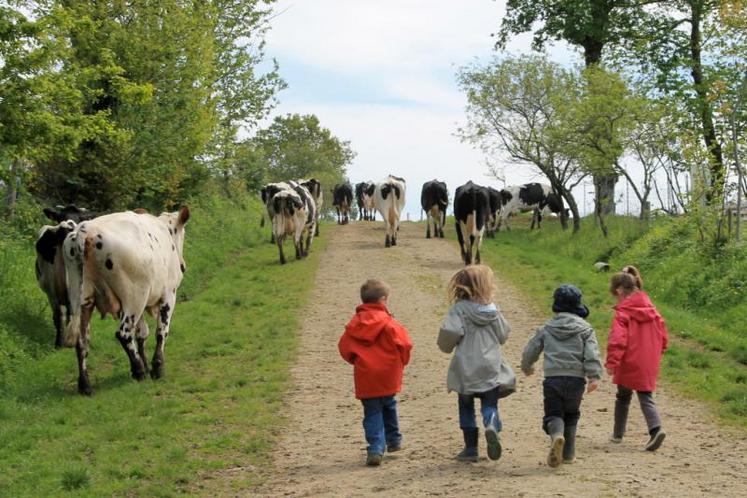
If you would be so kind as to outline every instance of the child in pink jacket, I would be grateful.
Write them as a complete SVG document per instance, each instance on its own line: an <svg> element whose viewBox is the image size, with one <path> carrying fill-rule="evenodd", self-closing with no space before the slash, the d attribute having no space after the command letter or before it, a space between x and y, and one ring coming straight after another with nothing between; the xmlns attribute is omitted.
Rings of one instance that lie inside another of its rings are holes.
<svg viewBox="0 0 747 498"><path fill-rule="evenodd" d="M612 276L610 290L617 301L607 347L606 369L618 388L616 398L612 442L620 443L624 434L632 395L635 390L651 437L644 448L649 451L654 451L660 447L665 437L660 418L653 396L659 371L661 357L667 346L668 337L665 322L646 293L642 291L642 280L636 267L626 266L623 271Z"/></svg>

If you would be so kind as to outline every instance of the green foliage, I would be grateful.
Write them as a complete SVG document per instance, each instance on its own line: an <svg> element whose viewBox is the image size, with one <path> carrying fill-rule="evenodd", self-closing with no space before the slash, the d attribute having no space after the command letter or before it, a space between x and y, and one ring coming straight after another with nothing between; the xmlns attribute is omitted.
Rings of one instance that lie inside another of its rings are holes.
<svg viewBox="0 0 747 498"><path fill-rule="evenodd" d="M207 3L170 0L155 2L102 2L43 0L25 6L24 12L32 11L33 20L28 20L20 11L0 2L0 56L4 63L0 70L0 157L7 158L13 166L0 168L0 178L20 179L34 195L57 202L74 202L103 211L135 206L157 209L175 206L195 193L211 172L223 173L238 144L236 136L240 126L253 127L274 106L274 94L284 86L275 67L261 75L256 68L264 57L263 40L273 0L225 0Z"/></svg>
<svg viewBox="0 0 747 498"><path fill-rule="evenodd" d="M261 151L266 162L266 179L270 181L283 181L291 179L315 177L322 182L323 187L329 188L345 179L346 168L356 156L349 142L341 140L333 135L327 128L321 127L318 118L314 115L290 114L276 117L268 128L260 130L254 140L257 149Z"/></svg>
<svg viewBox="0 0 747 498"><path fill-rule="evenodd" d="M266 243L268 233L259 229L260 204L255 198L228 198L220 191L191 203L192 217L186 229L185 256L188 265L166 350L166 378L138 383L130 378L127 358L113 335L115 324L111 319L93 321L92 351L88 359L95 391L91 399L76 395L77 371L74 350L53 350L54 329L42 294L33 280L33 249L28 242L13 243L0 239L0 280L0 313L9 305L39 315L38 337L26 339L31 325L24 315L0 314L0 355L8 351L9 342L21 352L8 363L5 356L0 357L0 373L8 369L11 376L0 379L0 489L9 496L56 496L68 491L89 496L204 494L205 478L226 468L240 466L250 469L269 464L269 451L282 423L283 394L289 383L289 362L297 345L296 333L301 318L287 308L291 301L302 310L327 238L316 238L309 259L279 266L276 246ZM252 487L262 477L249 470L235 484L238 490ZM151 354L155 340L152 336L145 347Z"/></svg>

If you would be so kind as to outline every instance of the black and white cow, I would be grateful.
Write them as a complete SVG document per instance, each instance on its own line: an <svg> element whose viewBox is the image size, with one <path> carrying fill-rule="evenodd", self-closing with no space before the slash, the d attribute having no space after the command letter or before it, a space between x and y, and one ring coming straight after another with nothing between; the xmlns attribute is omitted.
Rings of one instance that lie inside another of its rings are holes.
<svg viewBox="0 0 747 498"><path fill-rule="evenodd" d="M55 347L60 348L62 344L63 331L70 319L70 309L69 298L66 283L64 258L62 252L63 243L67 234L74 230L77 223L93 218L95 214L83 208L78 208L72 205L46 208L42 211L50 219L58 223L54 226L46 225L41 228L35 245L36 254L35 273L39 286L46 295L52 311L52 317L56 332Z"/></svg>
<svg viewBox="0 0 747 498"><path fill-rule="evenodd" d="M271 202L272 197L282 190L286 190L291 188L287 182L276 182L274 183L270 183L264 186L260 191L260 195L270 221L272 222L274 215L274 208ZM275 238L274 231L271 231L271 243L275 243ZM264 213L261 219L260 227L264 227L265 222Z"/></svg>
<svg viewBox="0 0 747 498"><path fill-rule="evenodd" d="M139 381L144 379L149 370L143 347L150 331L143 315L146 311L157 320L157 342L149 374L156 380L164 374L164 349L176 301L176 292L186 270L183 254L185 226L190 216L188 207L182 207L178 212L160 214L159 218L146 213L139 214L131 211L106 215L79 224L66 238L63 245L67 283L71 309L71 317L63 341L65 346L76 346L79 370L78 389L81 394L92 394L86 362L89 348L90 319L95 308L104 316L111 314L119 323L116 336L129 357L132 377Z"/></svg>
<svg viewBox="0 0 747 498"><path fill-rule="evenodd" d="M406 184L404 180L390 174L386 179L376 184L375 188L374 197L375 206L384 220L386 229L385 246L389 247L397 244L397 236L399 228L400 216L405 204Z"/></svg>
<svg viewBox="0 0 747 498"><path fill-rule="evenodd" d="M446 217L446 212L448 205L448 190L445 183L435 179L425 183L422 188L421 195L421 206L427 217L427 221L426 238L431 238L431 223L433 224L434 232L434 236L444 238L443 226L444 228Z"/></svg>
<svg viewBox="0 0 747 498"><path fill-rule="evenodd" d="M543 210L553 212L560 214L564 208L562 200L558 195L553 193L549 185L537 183L531 183L523 185L508 187L500 191L501 197L501 203L500 220L498 224L498 231L503 224L509 231L508 219L511 215L517 212L525 212L532 211L533 215L531 229L533 229L536 222L539 229Z"/></svg>
<svg viewBox="0 0 747 498"><path fill-rule="evenodd" d="M296 182L305 187L309 192L314 200L316 216L315 232L315 236L319 236L319 220L322 212L323 202L323 193L321 183L314 178L308 179L310 180L302 179Z"/></svg>
<svg viewBox="0 0 747 498"><path fill-rule="evenodd" d="M484 232L490 218L490 202L487 188L475 184L471 181L457 188L454 199L454 212L457 236L460 245L462 257L465 264L481 263L480 248ZM472 250L477 249L473 260Z"/></svg>
<svg viewBox="0 0 747 498"><path fill-rule="evenodd" d="M486 231L487 235L492 238L495 237L495 232L498 225L498 219L501 207L501 195L499 191L492 187L487 187L490 209L490 215Z"/></svg>
<svg viewBox="0 0 747 498"><path fill-rule="evenodd" d="M288 182L291 187L299 196L302 199L307 215L301 236L305 235L306 239L305 249L303 249L303 256L309 255L308 254L314 237L317 232L316 228L319 215L313 194L309 191L307 187L295 181Z"/></svg>
<svg viewBox="0 0 747 498"><path fill-rule="evenodd" d="M361 182L355 185L355 195L359 213L359 220L370 221L374 221L374 199L373 195L375 190L375 184L372 182Z"/></svg>
<svg viewBox="0 0 747 498"><path fill-rule="evenodd" d="M274 239L278 247L280 264L285 264L286 260L283 250L283 244L287 236L292 237L295 249L296 258L300 259L304 256L303 243L303 234L309 215L306 204L299 194L293 189L282 190L275 194L271 200L273 204L273 219L272 217Z"/></svg>
<svg viewBox="0 0 747 498"><path fill-rule="evenodd" d="M333 206L336 207L338 220L338 224L347 224L349 221L350 210L352 206L353 198L353 191L351 185L347 183L340 184L337 184L332 191L333 195Z"/></svg>

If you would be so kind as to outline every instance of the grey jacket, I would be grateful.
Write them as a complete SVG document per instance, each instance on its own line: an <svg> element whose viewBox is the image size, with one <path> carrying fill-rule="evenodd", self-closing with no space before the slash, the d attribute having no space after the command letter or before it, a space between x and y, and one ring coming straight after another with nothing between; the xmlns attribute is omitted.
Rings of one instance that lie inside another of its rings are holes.
<svg viewBox="0 0 747 498"><path fill-rule="evenodd" d="M595 379L600 379L602 372L602 366L599 356L599 350L594 331L590 324L580 317L571 313L561 312L537 330L535 334L526 345L523 352L521 368L526 373L532 373L532 367L544 349L544 377L561 376L568 376Z"/></svg>
<svg viewBox="0 0 747 498"><path fill-rule="evenodd" d="M451 307L439 331L438 346L444 353L450 353L455 350L447 375L447 387L449 391L455 391L461 394L481 393L499 387L499 394L502 398L515 390L515 374L502 356L501 345L507 340L510 328L499 310L493 305L482 305L466 300L460 300Z"/></svg>

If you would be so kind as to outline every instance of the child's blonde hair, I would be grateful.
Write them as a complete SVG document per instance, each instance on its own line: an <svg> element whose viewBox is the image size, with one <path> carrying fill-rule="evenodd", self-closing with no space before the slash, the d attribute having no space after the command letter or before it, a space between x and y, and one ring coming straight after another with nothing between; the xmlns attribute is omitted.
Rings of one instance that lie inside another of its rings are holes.
<svg viewBox="0 0 747 498"><path fill-rule="evenodd" d="M369 279L360 287L360 295L362 303L374 303L379 301L383 298L389 296L391 290L389 285L381 279Z"/></svg>
<svg viewBox="0 0 747 498"><path fill-rule="evenodd" d="M491 268L486 265L469 265L464 268L453 275L448 284L448 296L451 303L464 299L474 301L483 304L489 304L492 300L492 294L494 289L493 272Z"/></svg>

